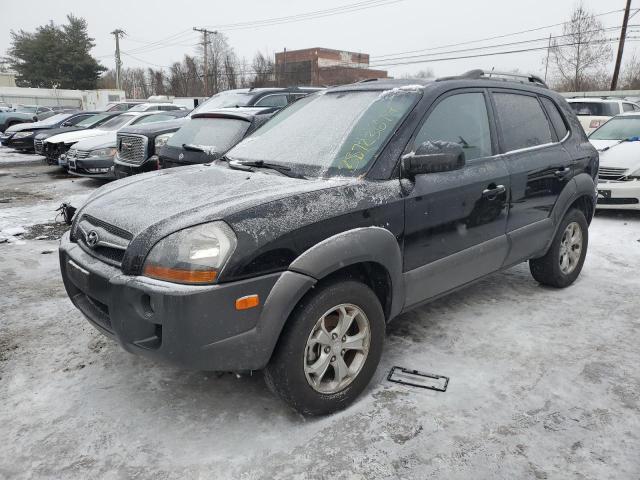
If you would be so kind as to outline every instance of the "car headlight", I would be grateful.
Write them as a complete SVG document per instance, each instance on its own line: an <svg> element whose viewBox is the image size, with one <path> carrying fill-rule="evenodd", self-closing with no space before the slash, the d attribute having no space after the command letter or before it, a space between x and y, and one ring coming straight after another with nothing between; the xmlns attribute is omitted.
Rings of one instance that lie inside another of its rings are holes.
<svg viewBox="0 0 640 480"><path fill-rule="evenodd" d="M156 153L162 146L164 146L165 145L174 133L175 132L169 132L171 133L167 133L159 135L155 138L155 144L154 144Z"/></svg>
<svg viewBox="0 0 640 480"><path fill-rule="evenodd" d="M25 138L33 135L34 132L32 131L22 131L18 132L13 135L13 139Z"/></svg>
<svg viewBox="0 0 640 480"><path fill-rule="evenodd" d="M210 284L215 282L226 262L235 249L237 242L236 236L230 227L224 222L218 221L184 229L167 236L161 240L152 248L145 261L143 269L144 276L176 283L189 284Z"/></svg>
<svg viewBox="0 0 640 480"><path fill-rule="evenodd" d="M90 153L89 158L111 157L115 156L117 149L114 147L109 147L111 148L107 148L92 150Z"/></svg>

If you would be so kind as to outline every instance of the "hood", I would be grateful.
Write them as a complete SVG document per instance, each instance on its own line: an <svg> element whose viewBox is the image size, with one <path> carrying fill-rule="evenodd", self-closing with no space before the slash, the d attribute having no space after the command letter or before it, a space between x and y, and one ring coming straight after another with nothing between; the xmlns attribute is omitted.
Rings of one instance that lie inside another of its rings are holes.
<svg viewBox="0 0 640 480"><path fill-rule="evenodd" d="M109 131L97 129L83 129L81 130L75 130L60 134L47 138L46 142L53 143L75 143L86 138L95 137L103 135L110 133Z"/></svg>
<svg viewBox="0 0 640 480"><path fill-rule="evenodd" d="M50 129L40 130L40 133L36 134L36 138L39 140L44 140L59 134L66 133L72 131L84 130L86 127L69 126L71 127L62 127Z"/></svg>
<svg viewBox="0 0 640 480"><path fill-rule="evenodd" d="M234 170L222 165L199 165L151 172L110 183L95 191L81 210L81 214L87 214L137 235L151 226L177 218L181 224L195 224L223 218L228 215L281 198L301 193L329 188L355 181L351 179L297 179L269 173Z"/></svg>
<svg viewBox="0 0 640 480"><path fill-rule="evenodd" d="M38 124L38 122L31 122L27 123L23 123L17 124L11 126L6 129L6 133L15 133L19 131L30 130L36 128Z"/></svg>
<svg viewBox="0 0 640 480"><path fill-rule="evenodd" d="M636 141L630 142L626 141L621 143L617 140L592 140L591 142L599 152L600 164L601 167L616 168L622 168L629 169L630 173L640 169L640 142Z"/></svg>
<svg viewBox="0 0 640 480"><path fill-rule="evenodd" d="M100 135L101 136L87 138L80 141L75 144L75 149L83 151L89 151L103 148L116 147L116 132L109 132L108 134Z"/></svg>

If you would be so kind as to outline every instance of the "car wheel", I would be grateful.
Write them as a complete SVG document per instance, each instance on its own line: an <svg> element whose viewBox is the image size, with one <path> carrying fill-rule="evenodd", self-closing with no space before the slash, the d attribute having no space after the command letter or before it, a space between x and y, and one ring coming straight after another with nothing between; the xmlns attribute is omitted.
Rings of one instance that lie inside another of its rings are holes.
<svg viewBox="0 0 640 480"><path fill-rule="evenodd" d="M565 216L558 229L548 252L543 257L529 260L530 271L535 280L542 284L559 288L563 288L572 284L580 274L586 255L588 243L588 225L584 215L580 210L572 209Z"/></svg>
<svg viewBox="0 0 640 480"><path fill-rule="evenodd" d="M273 356L264 373L266 382L270 389L299 412L306 415L323 415L345 408L365 389L376 369L382 352L385 329L385 321L381 304L372 290L362 283L350 280L344 280L317 287L298 304L284 328Z"/></svg>

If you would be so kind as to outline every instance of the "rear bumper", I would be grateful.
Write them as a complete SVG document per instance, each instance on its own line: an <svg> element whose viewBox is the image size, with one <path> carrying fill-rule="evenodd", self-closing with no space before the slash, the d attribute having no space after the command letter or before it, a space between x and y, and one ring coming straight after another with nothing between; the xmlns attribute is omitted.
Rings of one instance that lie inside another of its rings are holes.
<svg viewBox="0 0 640 480"><path fill-rule="evenodd" d="M597 209L613 209L636 210L640 210L640 180L632 180L621 182L598 182L598 196Z"/></svg>
<svg viewBox="0 0 640 480"><path fill-rule="evenodd" d="M61 272L66 291L74 304L94 327L106 335L115 339L129 352L166 361L190 369L227 371L256 370L263 368L268 362L289 310L276 311L274 305L281 302L281 293L305 292L315 281L309 277L292 272L276 273L246 280L211 286L185 286L151 279L124 275L119 269L106 264L89 255L78 244L70 242L68 233L62 238L59 252ZM262 301L260 307L237 312L235 305L236 298L257 293ZM276 301L269 298L277 282L283 285Z"/></svg>

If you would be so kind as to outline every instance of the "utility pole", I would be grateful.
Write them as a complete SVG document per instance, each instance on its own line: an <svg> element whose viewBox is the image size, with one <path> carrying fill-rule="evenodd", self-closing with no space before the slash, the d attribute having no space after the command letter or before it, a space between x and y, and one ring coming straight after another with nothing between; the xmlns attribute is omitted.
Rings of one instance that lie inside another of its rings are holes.
<svg viewBox="0 0 640 480"><path fill-rule="evenodd" d="M203 34L204 61L204 94L207 98L209 95L209 91L208 58L208 35L211 34L215 35L219 32L213 31L203 28L199 28L193 27L193 30L199 32Z"/></svg>
<svg viewBox="0 0 640 480"><path fill-rule="evenodd" d="M122 64L120 54L119 40L121 36L125 35L124 31L120 29L117 29L110 33L115 36L116 47L115 52L116 79L116 89L120 90L122 89L121 82L121 68Z"/></svg>
<svg viewBox="0 0 640 480"><path fill-rule="evenodd" d="M550 33L549 38L547 53L545 67L545 74L544 78L545 84L547 81L547 77L549 60L551 44L552 40L552 36Z"/></svg>
<svg viewBox="0 0 640 480"><path fill-rule="evenodd" d="M620 37L618 51L611 84L611 90L613 91L617 89L617 85L621 64L625 42L626 37L626 33L629 17L630 12L631 0L627 0L626 5Z"/></svg>

